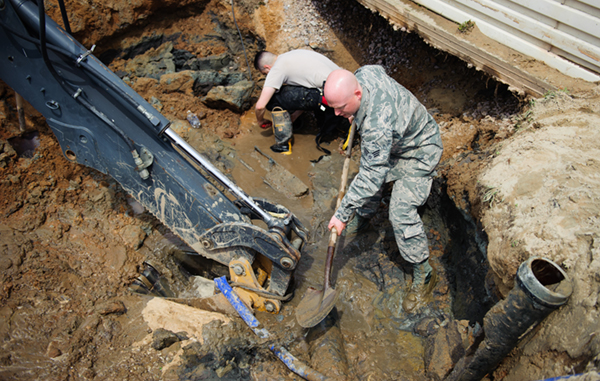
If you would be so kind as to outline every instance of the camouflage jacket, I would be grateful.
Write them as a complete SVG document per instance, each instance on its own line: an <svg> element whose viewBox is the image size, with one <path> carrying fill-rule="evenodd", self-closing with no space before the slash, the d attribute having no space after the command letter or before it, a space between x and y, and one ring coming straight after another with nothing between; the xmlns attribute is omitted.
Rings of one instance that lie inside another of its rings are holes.
<svg viewBox="0 0 600 381"><path fill-rule="evenodd" d="M386 183L404 177L425 177L433 174L442 150L442 143L438 125L426 109L411 92L387 75L382 66L364 66L356 71L355 75L362 88L362 96L359 109L355 115L357 130L361 137L361 156L359 172L352 182L335 215L341 222L347 222L353 211L364 205Z"/></svg>

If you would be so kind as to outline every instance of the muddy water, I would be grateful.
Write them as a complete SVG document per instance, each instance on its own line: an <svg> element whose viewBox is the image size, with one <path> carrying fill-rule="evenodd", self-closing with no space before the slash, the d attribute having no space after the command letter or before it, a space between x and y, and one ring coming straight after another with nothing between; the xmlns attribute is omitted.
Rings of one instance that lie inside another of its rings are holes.
<svg viewBox="0 0 600 381"><path fill-rule="evenodd" d="M233 177L246 193L253 197L259 197L266 198L273 202L279 203L291 209L301 211L309 211L313 205L313 198L311 194L296 198L290 198L265 183L265 170L256 155L262 156L255 148L274 160L309 187L311 180L309 174L313 168L311 161L317 159L324 154L317 149L314 140L316 135L296 131L293 140L292 154L288 155L272 152L269 147L274 144L274 137L271 129L263 129L257 126L253 112L247 112L241 119L242 130L249 129L249 133L232 141L235 145L237 163L232 172ZM298 213L298 216L305 224L309 222L309 214Z"/></svg>
<svg viewBox="0 0 600 381"><path fill-rule="evenodd" d="M373 221L374 230L356 239L343 239L339 241L332 275L335 287L341 295L334 314L343 339L336 339L333 344L345 354L349 378L380 380L428 380L426 357L429 343L425 335L416 334L420 325L438 326L452 318L465 319L473 323L481 319L486 309L486 291L482 286L484 269L477 270L478 278L467 275L472 261L477 262L477 245L469 226L457 210L450 208L451 202L444 196L435 197L421 210L429 235L431 250L431 261L441 278L433 293L418 313L409 315L403 312L400 305L411 279L409 267L399 256L387 217L387 205L382 205L380 213ZM311 237L294 275L296 287L294 299L284 305L278 316L257 312L259 320L292 348L295 355L309 363L312 358L311 347L314 343L309 332L300 328L294 320L295 308L308 287L322 288L328 233L325 226L333 212L340 181L343 158L338 151L339 140L324 146L333 153L317 163L310 163L324 154L315 146L315 128L295 130L292 155L274 154L269 148L274 142L272 131L257 127L252 110L240 117L240 128L244 133L232 139L224 139L235 151L232 161L236 164L230 173L239 186L252 197L262 197L281 204L290 209L311 230ZM459 105L448 78L433 85L428 75L428 85L411 83L413 92L430 96L429 100L442 111L436 116L440 123L451 119L453 115L442 112L465 109L465 98L461 96ZM274 160L310 188L309 194L296 198L291 198L265 181L266 172L255 147ZM334 368L339 359L333 356L315 364L324 372L328 371L327 362ZM358 169L358 152L354 152L351 175ZM433 191L438 195L444 192L441 185ZM456 77L467 75L458 68Z"/></svg>
<svg viewBox="0 0 600 381"><path fill-rule="evenodd" d="M394 257L389 256L388 251L394 252L395 242L384 219L383 225L356 239L341 238L338 244L332 276L336 288L341 295L333 315L343 338L330 343L344 354L349 374L353 377L376 379L424 379L424 339L411 333L415 324L426 317L439 315L436 310L430 309L410 318L401 312L400 303L406 291L406 282L409 278L398 261L397 249ZM329 234L325 227L334 210L335 200L340 186L343 157L337 150L341 139L325 146L334 152L316 164L310 162L323 154L315 147L314 134L295 134L292 156L274 154L267 148L274 142L271 133L254 126L252 133L235 142L236 153L254 172L245 165L237 164L232 173L236 181L251 195L258 195L283 204L299 217L311 230L311 240L304 249L302 259L295 272L296 287L295 298L284 306L279 317L261 313L256 314L272 330L276 332L292 324L299 340L304 334L293 320L296 307L308 287L322 289L326 251ZM305 183L310 186L310 194L299 199L291 199L265 184L261 177L263 173L255 158L255 146L268 155ZM370 267L377 266L384 281L380 285L364 276L362 271L373 272ZM321 369L328 362L334 367L338 365L339 358L326 356L314 364ZM353 176L357 172L359 151L355 150L350 172ZM311 338L318 334L309 333L308 342L313 345ZM384 263L372 264L373 257Z"/></svg>
<svg viewBox="0 0 600 381"><path fill-rule="evenodd" d="M332 316L341 336L333 340L325 340L318 333L320 328L308 331L299 327L295 320L295 309L308 287L322 289L326 251L329 234L326 225L333 212L341 180L341 173L344 157L338 152L342 137L322 146L333 152L316 163L311 162L324 154L316 148L314 126L295 131L292 155L274 154L269 148L274 142L271 130L259 129L254 120L254 115L250 112L241 117L241 129L249 132L240 137L226 141L235 151L235 165L231 172L235 181L249 196L266 198L288 208L310 229L311 235L300 262L294 273L295 285L295 297L283 306L279 316L258 312L257 317L272 332L294 349L294 354L322 370L328 362L333 367L339 365L339 356L329 357L319 351L320 361L314 361L315 342L333 347L335 353L343 353L346 364L337 368L346 369L347 377L373 379L424 379L424 339L412 333L415 324L427 317L440 315L438 306L409 317L402 313L400 303L406 291L406 282L410 279L406 272L406 265L399 258L384 211L377 219L375 228L367 234L356 239L340 238L331 278L341 296ZM261 163L262 154L257 154L257 148L311 188L309 193L299 198L290 197L265 182L266 172ZM355 148L349 176L354 176L358 169L359 150ZM373 280L364 275L376 272L377 276ZM296 345L305 341L306 345Z"/></svg>

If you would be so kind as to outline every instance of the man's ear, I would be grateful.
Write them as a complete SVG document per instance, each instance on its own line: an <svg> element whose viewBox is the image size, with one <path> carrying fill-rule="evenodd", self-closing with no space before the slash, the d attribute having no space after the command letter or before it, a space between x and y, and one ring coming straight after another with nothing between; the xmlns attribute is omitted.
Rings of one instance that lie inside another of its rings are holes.
<svg viewBox="0 0 600 381"><path fill-rule="evenodd" d="M361 100L362 96L362 90L359 88L357 88L354 92L354 94L359 101Z"/></svg>

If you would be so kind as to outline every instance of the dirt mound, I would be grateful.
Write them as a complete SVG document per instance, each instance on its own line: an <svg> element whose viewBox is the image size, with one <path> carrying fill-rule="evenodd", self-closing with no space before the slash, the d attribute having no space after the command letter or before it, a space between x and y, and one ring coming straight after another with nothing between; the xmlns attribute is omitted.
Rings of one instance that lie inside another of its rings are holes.
<svg viewBox="0 0 600 381"><path fill-rule="evenodd" d="M521 262L532 256L545 257L562 266L572 280L574 289L570 302L543 325L539 332L520 348L524 355L512 361L514 369L506 379L543 378L545 374L535 363L541 359L539 353L549 351L568 353L571 359L581 358L594 359L600 352L600 341L596 336L600 330L598 288L600 281L600 259L598 251L600 180L598 176L600 172L600 136L597 128L600 123L600 87L588 93L572 95L565 92L557 92L535 101L525 114L520 130L511 138L503 142L499 152L479 178L486 204L482 222L489 239L487 257L502 293L513 287L515 273ZM578 371L577 362L563 357L561 362L564 368L573 367ZM500 369L498 375L506 370Z"/></svg>

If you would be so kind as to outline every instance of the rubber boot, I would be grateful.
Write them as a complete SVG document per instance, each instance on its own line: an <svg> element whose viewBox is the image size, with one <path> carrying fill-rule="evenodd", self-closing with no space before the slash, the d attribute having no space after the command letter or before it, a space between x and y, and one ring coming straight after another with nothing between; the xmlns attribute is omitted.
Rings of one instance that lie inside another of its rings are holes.
<svg viewBox="0 0 600 381"><path fill-rule="evenodd" d="M437 272L432 268L428 260L428 259L420 263L413 264L413 281L409 291L402 302L402 306L405 312L409 313L413 312L420 303L425 300L428 295L430 294L437 283Z"/></svg>
<svg viewBox="0 0 600 381"><path fill-rule="evenodd" d="M348 237L353 237L359 234L368 230L371 226L370 219L363 217L357 213L355 213L354 216L346 226L343 232L343 236Z"/></svg>
<svg viewBox="0 0 600 381"><path fill-rule="evenodd" d="M284 154L289 155L292 153L291 148L291 142L289 142L285 144L275 144L270 147L270 148L273 152L280 153Z"/></svg>
<svg viewBox="0 0 600 381"><path fill-rule="evenodd" d="M279 107L276 107L270 112L273 120L273 131L276 143L270 147L272 151L288 155L291 154L291 140L293 133L293 126L290 115L288 112Z"/></svg>

